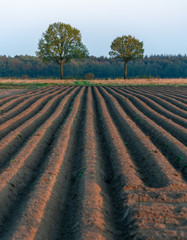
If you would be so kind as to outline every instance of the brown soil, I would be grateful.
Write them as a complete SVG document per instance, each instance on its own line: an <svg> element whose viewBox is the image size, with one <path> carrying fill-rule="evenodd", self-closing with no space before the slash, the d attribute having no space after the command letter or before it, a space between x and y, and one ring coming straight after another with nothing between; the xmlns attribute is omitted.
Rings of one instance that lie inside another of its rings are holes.
<svg viewBox="0 0 187 240"><path fill-rule="evenodd" d="M0 99L2 99L2 98L14 95L23 94L27 93L29 90L25 90L24 88L24 90L16 89L0 89ZM0 81L1 83L1 79Z"/></svg>
<svg viewBox="0 0 187 240"><path fill-rule="evenodd" d="M187 79L180 78L178 79L125 79L127 80L121 79L110 79L106 80L102 79L101 80L97 79L93 80L89 80L88 79L89 83L102 84L107 84L132 85L145 85L149 84L158 85L186 85L187 83ZM0 83L58 83L56 84L60 83L62 84L67 83L71 84L79 80L67 80L39 79L32 79L34 80L28 79L0 79Z"/></svg>
<svg viewBox="0 0 187 240"><path fill-rule="evenodd" d="M187 98L187 87L160 86L154 87L131 86L125 87L80 87L56 86L26 91L0 90L0 235L0 239L42 239L61 239L65 240L94 239L120 240L125 239L187 239L187 129Z"/></svg>

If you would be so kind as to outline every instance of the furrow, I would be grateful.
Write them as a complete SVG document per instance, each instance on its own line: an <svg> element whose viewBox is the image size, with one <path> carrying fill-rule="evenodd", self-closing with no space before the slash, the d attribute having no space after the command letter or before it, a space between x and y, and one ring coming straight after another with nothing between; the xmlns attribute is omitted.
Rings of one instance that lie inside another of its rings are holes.
<svg viewBox="0 0 187 240"><path fill-rule="evenodd" d="M171 112L164 108L160 105L156 103L156 102L141 94L136 94L136 97L140 98L143 101L149 106L156 111L161 114L165 116L175 122L184 127L187 127L187 122L186 118L183 118L179 116L178 115ZM123 93L123 91L119 91L122 93Z"/></svg>
<svg viewBox="0 0 187 240"><path fill-rule="evenodd" d="M181 86L176 87L170 86L157 86L147 87L135 86L134 88L135 90L139 90L141 92L150 94L150 93L154 95L158 95L158 97L160 93L161 97L163 94L169 97L179 97L179 101L182 101L186 99L186 88Z"/></svg>
<svg viewBox="0 0 187 240"><path fill-rule="evenodd" d="M128 239L132 236L129 230L134 227L133 221L127 222L126 215L128 211L127 207L123 204L126 200L123 193L123 188L128 187L142 188L144 184L137 173L137 169L130 157L128 150L127 152L126 144L123 142L109 113L105 102L103 98L95 87L93 91L94 103L95 129L97 141L97 146L100 157L100 163L101 185L103 190L105 211L105 220L108 232L111 234L111 238L107 237L107 239Z"/></svg>
<svg viewBox="0 0 187 240"><path fill-rule="evenodd" d="M95 102L95 108L98 116L99 122L103 123L102 124L102 129L104 130L100 130L100 135L102 131L107 135L102 137L105 138L100 140L100 141L106 148L105 152L110 151L110 157L112 162L113 160L111 159L115 159L116 162L113 168L116 168L118 165L121 170L123 174L123 183L127 186L136 186L143 185L143 181L140 179L144 177L139 178L138 169L132 160L129 152L127 147L128 143L124 141L123 140L120 135L116 126L108 111L107 106L102 96L96 87L94 90L95 101L97 104L97 106ZM97 123L98 125L99 127L99 123ZM99 109L99 111L96 110ZM97 101L95 100L98 99Z"/></svg>
<svg viewBox="0 0 187 240"><path fill-rule="evenodd" d="M187 195L186 188L186 184L181 178L180 174L178 174L168 162L162 154L161 157L157 155L157 161L161 163L163 172L166 173L167 171L167 176L170 184L165 186L161 186L157 188L148 187L144 188L140 188L140 186L123 186L124 193L123 197L126 204L126 211L124 215L127 228L127 230L129 226L129 236L124 235L120 239L124 239L125 237L128 239L148 239L148 237L153 236L153 239L164 239L160 236L167 236L164 232L167 232L168 236L179 236L184 236L185 232L185 224L184 220L185 213L178 215L173 211L173 207L162 206L162 203L170 200L174 203L185 201ZM125 116L123 118L121 124L118 118L116 112L114 112L113 117L114 122L116 119L116 124L118 128L119 133L122 132L124 127L124 135L127 135L128 140L133 133L128 133L128 127L124 124ZM175 232L174 227L170 232L169 230L172 222L175 222L178 233ZM114 100L110 95L108 99L111 104L115 104ZM144 206L143 200L150 204L146 207L144 213ZM179 229L180 224L183 224L184 228L179 233ZM141 140L145 138L138 134ZM183 207L185 212L185 204L181 203ZM134 144L133 147L137 149L137 145ZM157 222L154 217L154 216L157 216ZM156 174L161 174L157 170ZM135 141L137 140L137 137L134 137ZM175 181L174 180L173 176L176 176ZM154 196L154 204L150 202L153 201ZM136 125L133 129L137 129ZM163 216L160 220L159 216ZM148 144L146 143L146 149ZM140 154L136 154L140 157ZM156 203L160 201L161 203ZM178 219L176 221L177 215Z"/></svg>
<svg viewBox="0 0 187 240"><path fill-rule="evenodd" d="M10 88L6 89L7 88L1 88L0 91L0 101L1 103L2 99L4 100L8 97L17 95L25 93L26 94L30 91L32 90L26 89L17 89L13 88L15 89Z"/></svg>
<svg viewBox="0 0 187 240"><path fill-rule="evenodd" d="M186 181L187 179L187 174L184 170L185 167L187 163L187 151L185 146L175 138L154 122L137 109L128 99L125 99L118 94L113 91L109 88L106 88L108 92L112 92L112 94L117 100L120 105L123 109L123 110L136 124L147 136L152 142L161 152L176 169L181 172L181 173L185 179Z"/></svg>
<svg viewBox="0 0 187 240"><path fill-rule="evenodd" d="M59 202L56 206L56 210L53 215L56 220L57 224L53 226L53 232L51 235L51 231L49 228L49 239L62 239L62 235L64 240L75 239L79 239L80 233L81 200L83 196L83 187L82 176L84 173L85 167L83 153L84 153L85 137L84 138L85 131L85 127L87 104L87 99L88 89L84 87L84 93L81 100L78 113L74 115L72 124L72 129L69 135L69 141L64 158L64 162L59 177L59 179L62 174L63 176L60 181L59 189L59 193L61 197ZM39 230L36 236L36 239L43 239L41 232L46 229L45 224L47 222L43 221ZM46 216L48 215L48 211L45 212ZM47 233L46 236L47 239Z"/></svg>
<svg viewBox="0 0 187 240"><path fill-rule="evenodd" d="M133 87L127 87L128 90L134 93L143 94L144 96L146 95L155 96L161 98L162 98L168 95L168 98L172 98L173 94L172 96L172 91L169 90L173 87L170 86L169 88L167 87L166 86L162 93L160 90L159 92L160 87L155 86L151 87L148 87L144 86L146 87L134 86L136 87L131 88ZM183 107L185 106L185 102L178 101L182 104L182 108Z"/></svg>
<svg viewBox="0 0 187 240"><path fill-rule="evenodd" d="M187 106L185 101L183 102L182 100L182 102L173 98L172 96L168 96L170 97L166 96L163 92L163 94L155 95L158 97L165 100L170 103L177 107L182 109L183 110L187 111Z"/></svg>
<svg viewBox="0 0 187 240"><path fill-rule="evenodd" d="M5 113L3 111L2 117L1 115L0 122L1 126L0 126L2 129L2 124L10 119L11 119L16 116L17 118L18 116L18 115L22 113L22 114L27 115L27 113L23 111L28 111L28 107L29 109L38 104L38 106L43 96L43 99L50 99L50 96L52 96L56 94L58 94L58 92L62 92L66 89L62 90L58 90L55 88L54 87L53 91L48 92L43 94L39 94L36 96L32 96L28 99L25 100L9 111Z"/></svg>
<svg viewBox="0 0 187 240"><path fill-rule="evenodd" d="M11 99L16 99L18 97L25 96L36 93L38 92L38 88L37 90L29 90L26 92L21 93L17 93L12 96L12 95L6 97L0 98L0 106L1 106L9 101L13 100Z"/></svg>
<svg viewBox="0 0 187 240"><path fill-rule="evenodd" d="M158 96L162 97L163 95L170 98L170 97L175 100L177 100L183 104L185 103L185 104L187 103L186 99L186 95L185 93L183 96L182 91L184 88L185 90L184 93L187 89L186 89L183 87L179 86L178 88L180 89L180 94L176 92L177 87L173 87L169 86L171 87L165 87L161 92L160 87L154 87L154 89L153 90L149 88L150 89L145 92L149 94L151 93L157 96ZM143 90L142 88L141 90Z"/></svg>
<svg viewBox="0 0 187 240"><path fill-rule="evenodd" d="M73 203L77 205L72 205L72 199L78 190L80 184L80 180L77 176L79 172L79 168L81 167L81 154L77 154L77 148L82 149L81 141L82 137L82 127L85 121L81 118L84 111L86 100L85 89L82 88L81 92L77 98L69 116L63 127L60 130L58 139L56 145L51 150L49 163L45 171L41 176L41 178L35 188L34 193L28 203L25 211L30 212L32 217L28 219L29 221L29 227L26 223L24 234L26 234L23 239L62 239L60 238L66 239L66 233L61 233L71 216L71 224L70 226L72 229L77 218L76 212L80 206L76 202ZM20 219L17 223L18 225L13 236L19 236L23 234L22 228L28 217L23 213ZM68 213L67 217L64 222L65 209L66 205L71 205L71 209ZM45 183L46 178L50 180L50 175L51 173L51 181L54 177L53 185L49 182ZM36 198L37 207L33 202ZM38 218L37 224L35 224L35 219ZM76 137L78 133L80 139ZM68 153L70 149L70 159ZM72 158L73 151L75 156ZM32 215L33 209L35 214ZM72 234L71 232L71 239L73 239Z"/></svg>
<svg viewBox="0 0 187 240"><path fill-rule="evenodd" d="M177 100L180 104L184 105L182 104L187 104L186 96L184 94L182 97L182 93L180 96L176 95L171 94L173 93L169 94L165 92L161 93L165 95L164 96L168 97L166 98L170 98L170 97L175 100ZM162 98L162 95L161 96Z"/></svg>
<svg viewBox="0 0 187 240"><path fill-rule="evenodd" d="M46 95L47 96L42 96L34 103L31 106L21 113L15 115L17 116L13 117L2 124L0 126L0 139L1 139L7 135L9 133L17 128L21 125L25 123L24 122L28 120L41 111L46 105L48 103L55 100L64 93L65 94L66 94L72 90L72 88L68 88L68 89L64 91L60 90L54 92L54 93Z"/></svg>
<svg viewBox="0 0 187 240"><path fill-rule="evenodd" d="M73 90L69 89L71 90L66 89L68 90L62 93L64 94L58 95L53 98L46 104L42 110L35 115L34 115L28 120L23 124L3 138L1 139L0 144L0 166L1 170L8 165L16 153L19 149L19 147L25 143L33 134L33 129L36 129L40 127L46 120L50 115L54 113L59 106L60 103L63 98ZM79 89L74 89L73 92L78 90Z"/></svg>
<svg viewBox="0 0 187 240"><path fill-rule="evenodd" d="M143 93L139 94L139 93L135 95L134 94L132 95L139 98L146 103L146 104L159 113L165 116L175 122L182 126L187 127L187 122L186 118L183 118L179 116L178 115L171 112L164 108L160 105L156 103L156 102L152 100L148 97L144 96L144 94ZM111 88L117 92L123 93L124 95L124 97L126 93L121 89L119 88Z"/></svg>
<svg viewBox="0 0 187 240"><path fill-rule="evenodd" d="M0 99L0 103L1 105L3 101L3 103L11 100L16 97L29 96L33 94L38 94L38 92L47 92L54 87L43 87L45 88L31 89L27 89L27 91L22 93L18 93L12 96L12 95L5 97L2 99Z"/></svg>
<svg viewBox="0 0 187 240"><path fill-rule="evenodd" d="M117 201L121 198L125 205L123 203L123 209L118 209L118 212L123 213L116 218L120 221L117 224L118 233L116 236L112 227L109 229L113 230L113 239L137 239L141 236L142 239L149 236L157 236L158 232L155 225L151 225L153 217L152 214L162 215L163 208L156 205L155 209L152 207L153 197L155 202L161 202L160 206L165 200L174 203L185 201L186 191L186 183L182 180L180 176L168 163L164 156L161 155L156 157L162 166L162 169L164 173L168 170L167 175L169 179L169 185L165 186L161 185L154 188L146 187L142 185L127 185L120 181L116 180L119 185L116 185L113 189L111 188L109 192L113 192L115 196L119 196ZM118 136L124 129L124 134L128 138L133 134L128 132L128 128L124 122L124 121L128 116L124 117L121 123L118 118L116 110L112 115L105 99L101 100L104 96L97 93L95 99L98 99L99 105L95 107L100 111L100 107L103 111L102 119L99 119L100 116L95 114L97 117L101 135L107 132L106 126L108 125L108 131L115 132L112 126L111 122L115 123L115 119L117 118L116 122L118 127ZM108 173L107 183L110 183L117 175L118 169L122 167L115 157L111 159L114 172L112 173L109 168L105 168L105 173ZM107 136L102 139L102 149L105 145L110 146L112 140L117 138L117 142L115 146L110 147L114 152L116 146L120 145L119 137L115 136ZM166 217L172 216L171 223L177 215L172 212L172 208L167 207ZM111 153L109 147L102 157L103 160L106 156L107 162L107 166L110 161L110 157ZM115 202L115 199L111 199L113 204L112 209L115 209L115 205L119 207L119 202ZM159 227L159 223L164 225L166 231L168 230L169 226L158 220L158 229ZM142 206L147 202L146 214L141 213L143 212ZM110 95L108 101L112 102L116 105L114 100ZM143 228L143 227L147 228L149 225L149 235L147 233ZM114 215L110 215L108 219L115 219ZM138 137L140 137L142 142L143 137L138 132ZM120 236L120 231L119 226L121 226L123 230ZM137 144L133 144L133 148L137 148ZM125 162L126 158L121 158L121 160ZM123 186L122 191L119 186ZM106 103L104 108L103 101ZM161 174L158 171L154 173ZM127 125L131 125L129 121ZM181 203L183 207L186 205ZM184 234L183 230L180 234ZM173 175L176 179L174 181ZM116 193L114 189L118 190ZM146 147L149 145L147 142ZM113 121L109 120L113 118ZM127 143L127 147L130 145ZM158 176L159 179L162 176ZM139 213L142 215L139 217ZM182 213L181 215L181 221L182 219ZM150 173L151 175L151 168Z"/></svg>
<svg viewBox="0 0 187 240"><path fill-rule="evenodd" d="M174 113L184 118L187 118L187 111L186 113L187 108L186 104L183 104L179 106L180 105L176 105L167 101L168 100L164 100L164 96L160 97L151 95L151 94L146 93L146 94L143 95L146 96L168 110L169 111ZM133 91L135 90L131 91L130 91L131 93L136 94L137 91ZM123 91L127 91L126 90L129 92L129 90L126 89L127 88L123 88Z"/></svg>
<svg viewBox="0 0 187 240"><path fill-rule="evenodd" d="M0 105L1 106L0 109L1 114L3 114L9 111L19 104L23 102L21 101L25 101L25 100L30 98L34 96L37 97L39 94L39 97L42 93L45 94L48 92L50 93L53 90L48 91L50 90L46 91L47 90L43 91L42 90L35 93L33 93L31 92L28 96L28 94L26 95L17 97L17 98L15 97L8 102Z"/></svg>
<svg viewBox="0 0 187 240"><path fill-rule="evenodd" d="M87 105L87 109L85 123L85 130L84 151L83 156L85 169L82 165L82 169L79 172L78 177L81 178L82 176L82 185L84 186L83 195L81 202L81 206L82 206L81 210L80 227L80 239L84 240L91 239L98 239L98 240L111 238L110 234L107 234L106 228L106 224L104 218L103 211L104 207L100 177L100 163L99 165L100 157L97 149L96 140L96 136L94 126L94 119L93 102L93 98L91 93L91 89L89 86L88 90Z"/></svg>
<svg viewBox="0 0 187 240"><path fill-rule="evenodd" d="M151 119L160 126L168 132L185 145L187 145L187 129L175 123L163 115L161 115L161 114L156 112L153 108L152 105L150 106L145 103L140 99L142 97L137 97L137 93L135 97L131 94L125 93L124 95L123 91L117 90L116 92L121 96L127 98L133 103L136 108L140 110L143 114ZM165 111L163 114L166 114ZM185 119L182 121L185 122ZM114 88L111 89L114 90ZM187 120L186 123L187 125Z"/></svg>
<svg viewBox="0 0 187 240"><path fill-rule="evenodd" d="M5 240L93 240L151 239L186 239L187 229L187 160L186 133L185 104L185 87L180 88L163 86L155 87L132 86L128 87L94 87L56 86L49 88L43 88L18 95L11 96L0 99L0 104L8 112L1 115L0 136L0 239Z"/></svg>
<svg viewBox="0 0 187 240"><path fill-rule="evenodd" d="M71 128L71 123L68 119L72 113L71 109L74 105L78 106L78 102L75 101L80 99L81 91L76 98L75 90L65 97L60 104L56 112L47 119L46 123L39 128L33 136L15 157L9 168L0 175L0 206L4 206L0 210L0 222L2 231L0 233L0 239L32 239L37 230L36 223L40 222L45 208L44 203L48 201L60 167L63 159L59 151L63 152L66 148L62 147L62 143L67 144L69 131L67 128ZM61 139L59 131L63 131L63 140L59 148L57 148L59 139ZM28 229L23 230L26 223ZM20 236L16 235L21 231Z"/></svg>

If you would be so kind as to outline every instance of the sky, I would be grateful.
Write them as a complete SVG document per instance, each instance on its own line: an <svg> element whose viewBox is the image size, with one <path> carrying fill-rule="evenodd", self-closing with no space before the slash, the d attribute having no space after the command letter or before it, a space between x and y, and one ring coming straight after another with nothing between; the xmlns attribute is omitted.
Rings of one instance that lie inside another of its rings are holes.
<svg viewBox="0 0 187 240"><path fill-rule="evenodd" d="M187 0L51 0L0 0L0 55L4 55L11 56L28 54L34 56L37 49L39 40L42 36L42 33L46 31L49 25L55 22L60 22L68 24L80 30L82 37L82 41L86 46L90 54L94 56L109 56L110 46L114 39L123 35L131 35L138 39L144 43L144 55L149 55L161 54L168 55L187 54Z"/></svg>

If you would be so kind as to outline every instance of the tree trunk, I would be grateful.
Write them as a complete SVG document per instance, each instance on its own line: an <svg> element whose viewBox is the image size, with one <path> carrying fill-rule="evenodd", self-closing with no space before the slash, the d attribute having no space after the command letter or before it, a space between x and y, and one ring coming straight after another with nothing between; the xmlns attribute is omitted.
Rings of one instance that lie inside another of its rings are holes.
<svg viewBox="0 0 187 240"><path fill-rule="evenodd" d="M127 62L125 62L124 65L124 79L128 78L127 77Z"/></svg>
<svg viewBox="0 0 187 240"><path fill-rule="evenodd" d="M60 79L64 78L63 77L63 60L61 60L60 65Z"/></svg>

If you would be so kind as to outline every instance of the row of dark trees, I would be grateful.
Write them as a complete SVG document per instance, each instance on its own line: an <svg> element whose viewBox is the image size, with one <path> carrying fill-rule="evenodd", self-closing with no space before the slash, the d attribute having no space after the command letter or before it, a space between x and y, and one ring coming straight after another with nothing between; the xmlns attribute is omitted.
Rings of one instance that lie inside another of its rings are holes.
<svg viewBox="0 0 187 240"><path fill-rule="evenodd" d="M187 56L177 55L178 56L157 55L152 56L146 56L142 59L135 62L129 62L128 67L128 78L149 77L172 78L187 78ZM59 68L58 64L51 62L45 64L37 57L31 56L25 55L27 56L16 56L14 57L0 56L0 78L6 78L8 77L13 78L59 78ZM83 61L73 60L64 65L64 78L120 78L124 76L123 67L123 63L117 60L111 58L103 57L95 57L91 56L91 57L84 59Z"/></svg>

